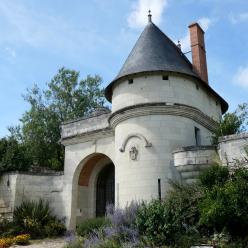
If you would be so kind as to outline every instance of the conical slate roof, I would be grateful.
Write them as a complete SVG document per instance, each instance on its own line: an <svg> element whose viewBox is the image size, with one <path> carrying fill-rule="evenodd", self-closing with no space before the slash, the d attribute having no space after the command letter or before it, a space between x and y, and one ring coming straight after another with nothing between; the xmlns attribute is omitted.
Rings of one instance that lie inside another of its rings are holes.
<svg viewBox="0 0 248 248"><path fill-rule="evenodd" d="M186 57L174 43L153 23L149 22L142 33L121 69L116 77L106 89L106 96L109 101L109 92L111 88L113 83L119 79L126 76L143 72L152 72L156 71L177 72L187 74L192 76L199 77L193 71L191 64Z"/></svg>
<svg viewBox="0 0 248 248"><path fill-rule="evenodd" d="M105 91L105 95L107 99L111 102L112 94L112 87L114 83L120 79L136 74L148 72L173 72L185 74L201 80L198 74L193 71L192 65L185 55L181 51L155 24L150 21L146 26L128 57L125 62L120 71L113 81L106 87ZM204 83L208 89L210 89L215 94L220 97L217 93L213 91L211 87Z"/></svg>
<svg viewBox="0 0 248 248"><path fill-rule="evenodd" d="M136 73L150 71L170 71L179 72L195 76L197 76L192 69L192 65L176 45L154 24L151 21L145 28L135 45L120 71L115 80L124 76Z"/></svg>

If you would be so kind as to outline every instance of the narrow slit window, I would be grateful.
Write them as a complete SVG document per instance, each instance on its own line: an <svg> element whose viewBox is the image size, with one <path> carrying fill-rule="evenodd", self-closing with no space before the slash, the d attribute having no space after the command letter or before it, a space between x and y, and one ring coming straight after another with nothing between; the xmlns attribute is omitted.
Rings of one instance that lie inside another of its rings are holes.
<svg viewBox="0 0 248 248"><path fill-rule="evenodd" d="M195 142L196 146L200 146L201 144L200 129L196 127L195 128Z"/></svg>
<svg viewBox="0 0 248 248"><path fill-rule="evenodd" d="M169 79L168 75L163 75L162 78L164 80L168 80Z"/></svg>
<svg viewBox="0 0 248 248"><path fill-rule="evenodd" d="M158 197L161 202L162 197L161 196L161 180L162 179L158 178Z"/></svg>

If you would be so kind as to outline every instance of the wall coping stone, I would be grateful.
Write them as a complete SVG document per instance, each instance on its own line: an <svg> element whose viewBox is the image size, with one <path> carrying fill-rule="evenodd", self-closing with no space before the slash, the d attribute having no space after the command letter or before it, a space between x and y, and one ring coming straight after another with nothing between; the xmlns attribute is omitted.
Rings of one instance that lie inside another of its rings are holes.
<svg viewBox="0 0 248 248"><path fill-rule="evenodd" d="M9 175L24 175L41 176L60 176L64 175L64 171L48 172L38 172L22 171L11 171L9 172L4 172L0 175L2 176Z"/></svg>
<svg viewBox="0 0 248 248"><path fill-rule="evenodd" d="M224 142L234 140L244 139L248 139L248 132L244 132L242 133L236 134L224 136L220 137L218 141L221 143L222 142Z"/></svg>
<svg viewBox="0 0 248 248"><path fill-rule="evenodd" d="M81 122L81 121L93 118L96 118L102 115L108 114L111 113L111 110L110 110L106 108L104 108L104 111L95 111L89 115L88 116L84 116L79 118L74 119L62 122L61 126L62 125L65 125L77 122Z"/></svg>
<svg viewBox="0 0 248 248"><path fill-rule="evenodd" d="M217 146L212 145L209 145L205 146L191 146L181 147L177 149L172 152L173 154L181 152L193 151L206 150L217 150Z"/></svg>

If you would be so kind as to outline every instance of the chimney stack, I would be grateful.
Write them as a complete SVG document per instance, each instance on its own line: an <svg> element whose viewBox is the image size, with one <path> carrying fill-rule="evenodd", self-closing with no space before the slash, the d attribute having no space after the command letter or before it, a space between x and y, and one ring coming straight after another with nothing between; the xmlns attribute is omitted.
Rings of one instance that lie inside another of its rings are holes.
<svg viewBox="0 0 248 248"><path fill-rule="evenodd" d="M204 32L198 23L193 23L189 26L191 45L192 57L192 61L193 67L196 72L204 82L208 84L208 76L207 67L206 54L204 36Z"/></svg>

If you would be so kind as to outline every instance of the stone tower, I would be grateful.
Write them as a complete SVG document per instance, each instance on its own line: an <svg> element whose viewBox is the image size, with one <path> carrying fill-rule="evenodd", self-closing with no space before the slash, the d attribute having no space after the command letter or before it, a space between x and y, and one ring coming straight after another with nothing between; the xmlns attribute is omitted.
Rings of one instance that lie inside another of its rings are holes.
<svg viewBox="0 0 248 248"><path fill-rule="evenodd" d="M62 124L61 141L65 148L65 166L63 180L63 191L61 195L62 206L61 215L66 216L67 226L73 228L81 219L104 215L108 204L112 203L122 208L133 201L146 200L165 197L168 188L170 179L181 179L189 182L188 170L209 161L208 154L214 150L209 148L211 134L221 116L228 108L227 104L210 86L208 81L204 33L200 26L196 23L189 25L190 30L192 57L192 65L182 52L179 45L175 45L153 22L149 13L148 23L118 74L106 88L105 93L106 97L112 104L112 110L101 109L84 118L70 121ZM188 157L186 163L181 164L182 158L186 152ZM201 159L203 154L206 158L204 163ZM191 153L196 159L192 162Z"/></svg>
<svg viewBox="0 0 248 248"><path fill-rule="evenodd" d="M149 14L148 23L115 79L107 87L105 93L106 97L112 104L112 111L109 121L115 133L115 161L116 203L120 206L124 206L132 200L147 200L159 197L163 197L168 189L168 181L179 177L178 172L173 168L172 152L179 147L190 146L210 145L210 136L221 116L227 110L228 106L226 102L209 86L208 81L204 39L204 33L198 24L193 22L190 27L193 66L179 48L153 23Z"/></svg>

